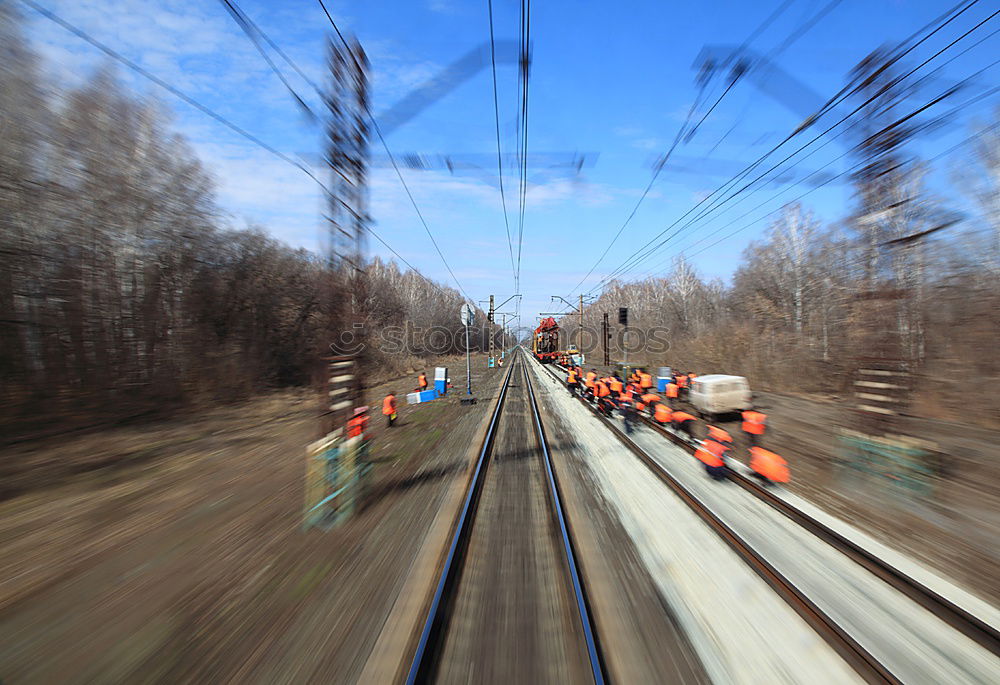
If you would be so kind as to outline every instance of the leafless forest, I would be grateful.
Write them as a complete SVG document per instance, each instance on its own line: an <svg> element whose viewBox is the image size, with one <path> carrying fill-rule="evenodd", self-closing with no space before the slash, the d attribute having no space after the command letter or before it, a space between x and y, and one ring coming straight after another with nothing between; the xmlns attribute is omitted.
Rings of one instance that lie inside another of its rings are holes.
<svg viewBox="0 0 1000 685"><path fill-rule="evenodd" d="M320 257L269 238L262 227L235 228L216 205L212 178L184 139L172 131L167 111L152 99L129 92L109 67L95 74L80 88L66 93L48 80L22 33L20 20L6 3L0 6L0 315L0 402L4 407L0 433L15 438L42 433L58 418L62 429L149 415L163 415L180 407L241 398L276 387L308 383L314 362L330 345L326 332L343 291ZM460 295L417 274L376 260L367 265L367 297L360 307L370 331L406 321L416 331L409 352L418 356L464 351L464 338L438 335L430 350L425 337L432 326L457 332ZM380 353L381 340L373 335L372 372L384 374L417 365L417 359Z"/></svg>

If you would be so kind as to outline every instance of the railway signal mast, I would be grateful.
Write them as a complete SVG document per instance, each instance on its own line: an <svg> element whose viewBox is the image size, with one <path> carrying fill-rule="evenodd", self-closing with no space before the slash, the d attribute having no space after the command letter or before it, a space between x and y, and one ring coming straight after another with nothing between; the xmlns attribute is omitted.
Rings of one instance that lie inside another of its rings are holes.
<svg viewBox="0 0 1000 685"><path fill-rule="evenodd" d="M364 347L363 313L359 309L365 300L366 276L364 267L365 235L370 219L367 206L370 126L368 60L360 44L354 37L335 39L331 37L328 48L329 86L322 96L329 113L325 127L327 140L325 160L332 173L327 196L328 245L322 299L329 352L321 356L317 373L322 394L323 409L320 415L320 439L308 447L305 525L334 526L346 520L355 510L368 473L363 436L348 437L344 434L347 422L364 403L360 368Z"/></svg>

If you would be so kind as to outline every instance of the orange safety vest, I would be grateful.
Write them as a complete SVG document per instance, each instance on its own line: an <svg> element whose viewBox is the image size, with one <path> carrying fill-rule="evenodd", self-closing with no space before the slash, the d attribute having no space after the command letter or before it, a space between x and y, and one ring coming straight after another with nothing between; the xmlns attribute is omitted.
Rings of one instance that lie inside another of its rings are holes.
<svg viewBox="0 0 1000 685"><path fill-rule="evenodd" d="M722 442L732 442L732 438L728 432L715 426L710 425L707 426L708 432L708 438L714 440Z"/></svg>
<svg viewBox="0 0 1000 685"><path fill-rule="evenodd" d="M641 373L639 377L640 379L640 387L644 389L647 388L652 387L652 378L650 374L646 373Z"/></svg>
<svg viewBox="0 0 1000 685"><path fill-rule="evenodd" d="M595 382L595 394L599 397L605 397L611 394L611 390L608 388L607 384L602 381Z"/></svg>
<svg viewBox="0 0 1000 685"><path fill-rule="evenodd" d="M622 381L614 377L610 382L610 387L613 392L620 394L624 386L623 385Z"/></svg>
<svg viewBox="0 0 1000 685"><path fill-rule="evenodd" d="M347 422L347 434L348 438L359 436L363 434L368 418L367 416L362 415L354 417Z"/></svg>
<svg viewBox="0 0 1000 685"><path fill-rule="evenodd" d="M674 383L669 383L666 387L666 394L668 398L678 398L678 386Z"/></svg>
<svg viewBox="0 0 1000 685"><path fill-rule="evenodd" d="M385 415L391 415L396 413L396 404L395 395L389 394L384 398L382 408L382 413Z"/></svg>
<svg viewBox="0 0 1000 685"><path fill-rule="evenodd" d="M676 377L676 382L679 388L683 388L687 386L688 382L688 377L684 375Z"/></svg>
<svg viewBox="0 0 1000 685"><path fill-rule="evenodd" d="M750 450L751 454L750 467L755 472L774 482L788 482L790 478L789 471L786 460L775 453L760 447L754 447Z"/></svg>
<svg viewBox="0 0 1000 685"><path fill-rule="evenodd" d="M744 432L758 435L764 434L766 425L766 415L760 412L750 410L742 412L742 429Z"/></svg>
<svg viewBox="0 0 1000 685"><path fill-rule="evenodd" d="M420 374L418 377L418 386L422 389L426 388L427 386L427 380L425 374Z"/></svg>
<svg viewBox="0 0 1000 685"><path fill-rule="evenodd" d="M577 381L577 377L575 371L570 370L567 376L567 384L575 384Z"/></svg>
<svg viewBox="0 0 1000 685"><path fill-rule="evenodd" d="M662 403L657 403L654 413L654 419L660 423L666 423L670 422L672 413L668 406Z"/></svg>
<svg viewBox="0 0 1000 685"><path fill-rule="evenodd" d="M586 378L586 383L588 387L592 387L593 383L597 377L597 373L592 371L587 373Z"/></svg>
<svg viewBox="0 0 1000 685"><path fill-rule="evenodd" d="M657 402L659 402L660 398L659 396L653 393L647 393L642 395L642 399L645 404L651 405Z"/></svg>
<svg viewBox="0 0 1000 685"><path fill-rule="evenodd" d="M691 420L695 420L695 417L685 412L674 412L672 415L672 419L674 422L679 424Z"/></svg>
<svg viewBox="0 0 1000 685"><path fill-rule="evenodd" d="M724 465L723 457L727 448L713 440L705 440L695 452L694 456L707 465L714 467L719 467Z"/></svg>

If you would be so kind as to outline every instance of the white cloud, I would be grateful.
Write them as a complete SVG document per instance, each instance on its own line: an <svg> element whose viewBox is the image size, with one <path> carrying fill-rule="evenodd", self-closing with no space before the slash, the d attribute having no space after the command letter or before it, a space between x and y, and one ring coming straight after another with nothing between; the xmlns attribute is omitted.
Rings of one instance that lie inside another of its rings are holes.
<svg viewBox="0 0 1000 685"><path fill-rule="evenodd" d="M632 147L643 150L652 150L660 148L662 145L661 141L657 138L653 137L643 138L633 140L631 143Z"/></svg>
<svg viewBox="0 0 1000 685"><path fill-rule="evenodd" d="M449 14L454 13L457 9L451 0L430 0L427 4L428 8L433 12Z"/></svg>

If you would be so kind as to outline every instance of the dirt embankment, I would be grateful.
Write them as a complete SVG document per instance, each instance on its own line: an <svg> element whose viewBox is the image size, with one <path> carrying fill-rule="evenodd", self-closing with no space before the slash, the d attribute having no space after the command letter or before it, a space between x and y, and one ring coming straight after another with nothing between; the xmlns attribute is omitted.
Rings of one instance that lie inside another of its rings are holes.
<svg viewBox="0 0 1000 685"><path fill-rule="evenodd" d="M259 682L351 680L359 672L450 480L462 476L466 452L500 376L478 359L474 361L474 387L481 402L473 406L460 405L458 391L447 399L408 407L401 398L398 425L387 432L376 408L373 423L374 495L368 508L337 529L302 531L306 444L316 437L316 399L310 392L281 393L175 420L16 447L18 451L33 450L36 463L100 464L0 503L0 633L10 638L0 644L0 680L6 682L255 681ZM390 385L402 394L416 381L409 375L371 389L368 400L377 405ZM455 385L465 385L464 363L451 373Z"/></svg>

